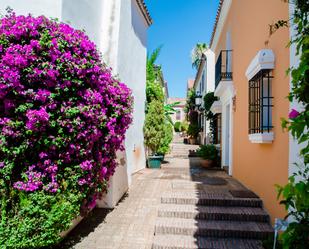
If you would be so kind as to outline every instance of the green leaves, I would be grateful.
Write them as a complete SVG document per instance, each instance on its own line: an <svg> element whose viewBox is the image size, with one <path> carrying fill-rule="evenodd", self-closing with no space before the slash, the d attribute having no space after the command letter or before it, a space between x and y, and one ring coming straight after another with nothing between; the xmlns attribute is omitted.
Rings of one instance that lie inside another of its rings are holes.
<svg viewBox="0 0 309 249"><path fill-rule="evenodd" d="M46 195L46 193L40 192L26 194L22 192L18 192L14 198L20 198L20 209L23 211L7 220L3 220L0 224L0 242L4 249L9 248L36 248L51 245L53 245L61 240L60 233L69 228L71 222L79 212L80 204L84 197L71 190L53 195ZM2 243L4 238L6 243Z"/></svg>
<svg viewBox="0 0 309 249"><path fill-rule="evenodd" d="M191 55L192 67L198 70L198 68L200 64L202 57L207 50L208 50L208 45L205 43L197 43L195 47L192 50Z"/></svg>
<svg viewBox="0 0 309 249"><path fill-rule="evenodd" d="M207 145L201 145L199 149L197 151L197 155L202 158L207 160L211 160L215 163L219 163L220 159L219 152L215 145L209 144Z"/></svg>
<svg viewBox="0 0 309 249"><path fill-rule="evenodd" d="M50 48L51 46L51 39L52 39L50 34L49 34L48 30L43 30L41 35L41 39L40 39L39 43L41 47L45 47Z"/></svg>
<svg viewBox="0 0 309 249"><path fill-rule="evenodd" d="M281 239L285 248L292 248L289 246L293 245L293 248L302 249L308 248L309 242L305 234L307 234L308 236L309 226L309 168L304 169L298 165L299 171L295 173L290 177L287 185L283 186L276 185L278 193L278 199L282 198L280 204L284 205L288 213L287 217L290 217L297 222L295 222L290 224L285 232L281 235Z"/></svg>
<svg viewBox="0 0 309 249"><path fill-rule="evenodd" d="M164 155L170 151L170 146L169 146L173 138L173 125L171 123L167 122L165 122L163 132L164 134L158 149L158 154L160 154Z"/></svg>
<svg viewBox="0 0 309 249"><path fill-rule="evenodd" d="M32 108L33 106L33 104L31 103L26 103L19 105L15 110L16 113L25 113L27 110Z"/></svg>
<svg viewBox="0 0 309 249"><path fill-rule="evenodd" d="M301 110L296 110L299 114L293 117L290 112L290 119L281 119L282 128L287 129L298 142L303 147L300 151L300 155L303 159L303 165L297 167L300 169L290 177L288 183L284 186L276 186L278 193L278 199L283 198L280 202L288 212L287 217L291 217L295 222L290 223L286 231L282 232L281 238L284 249L302 249L309 248L309 241L308 237L309 231L309 146L309 136L308 132L309 128L309 31L309 24L308 20L309 12L309 5L308 1L296 0L294 4L293 22L296 28L296 34L288 44L296 44L296 53L299 57L299 64L295 67L288 69L286 73L291 74L292 80L292 89L288 97L290 102L297 102L302 106ZM288 26L288 21L284 20L279 20L278 22L270 26L270 36L280 28Z"/></svg>
<svg viewBox="0 0 309 249"><path fill-rule="evenodd" d="M195 100L196 94L194 90L195 89L190 89L188 93L185 109L185 112L188 113L191 111L189 110L194 110L195 106Z"/></svg>
<svg viewBox="0 0 309 249"><path fill-rule="evenodd" d="M149 105L148 112L146 115L145 123L144 128L144 134L145 142L146 146L150 149L152 153L157 153L161 143L164 138L165 126L164 128L165 121L165 117L164 112L163 105L160 101L154 100Z"/></svg>
<svg viewBox="0 0 309 249"><path fill-rule="evenodd" d="M149 103L154 100L160 101L163 102L164 100L164 95L162 86L158 83L154 81L147 81L146 86L146 95L147 103Z"/></svg>
<svg viewBox="0 0 309 249"><path fill-rule="evenodd" d="M65 111L66 117L71 118L75 117L76 115L80 113L80 111L78 107L74 107L70 108Z"/></svg>

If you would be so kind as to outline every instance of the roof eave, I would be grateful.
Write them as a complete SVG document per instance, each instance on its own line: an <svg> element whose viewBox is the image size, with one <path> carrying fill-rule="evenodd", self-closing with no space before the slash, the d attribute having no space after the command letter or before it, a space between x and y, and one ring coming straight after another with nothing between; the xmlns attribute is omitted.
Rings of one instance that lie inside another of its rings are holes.
<svg viewBox="0 0 309 249"><path fill-rule="evenodd" d="M150 15L149 11L144 1L145 0L136 0L136 2L146 22L148 26L148 27L152 25L153 24L153 20Z"/></svg>
<svg viewBox="0 0 309 249"><path fill-rule="evenodd" d="M215 51L218 41L219 38L223 28L223 26L225 22L230 9L231 8L232 0L220 0L219 5L217 12L216 18L211 37L210 44L210 48L214 51Z"/></svg>

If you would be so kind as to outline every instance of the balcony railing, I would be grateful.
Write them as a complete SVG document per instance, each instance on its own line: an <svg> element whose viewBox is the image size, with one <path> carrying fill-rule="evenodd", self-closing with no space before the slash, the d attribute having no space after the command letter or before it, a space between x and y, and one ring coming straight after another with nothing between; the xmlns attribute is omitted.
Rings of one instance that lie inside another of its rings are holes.
<svg viewBox="0 0 309 249"><path fill-rule="evenodd" d="M217 60L215 70L215 87L217 87L220 81L225 81L232 80L232 50L222 50Z"/></svg>

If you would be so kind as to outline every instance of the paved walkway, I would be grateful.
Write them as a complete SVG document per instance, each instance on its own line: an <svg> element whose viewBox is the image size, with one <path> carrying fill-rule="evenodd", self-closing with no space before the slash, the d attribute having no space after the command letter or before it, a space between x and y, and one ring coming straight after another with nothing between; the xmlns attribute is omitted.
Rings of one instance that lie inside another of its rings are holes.
<svg viewBox="0 0 309 249"><path fill-rule="evenodd" d="M164 211L169 215L176 216L179 210L181 215L187 212L188 216L198 210L185 210L187 206L175 207L178 205L173 205L174 198L184 198L184 203L186 197L202 199L201 193L207 193L208 197L224 197L233 198L228 190L236 190L245 189L242 185L222 171L206 170L199 168L199 158L185 158L189 150L196 149L197 146L189 146L178 143L174 143L172 156L176 150L181 157L170 156L166 158L166 162L162 165L162 169L158 170L150 169L145 169L135 174L133 178L133 183L128 193L123 198L116 208L111 211L99 209L95 209L91 215L79 224L62 244L60 248L93 249L140 249L163 248L191 248L189 244L196 244L196 241L187 242L189 247L165 247L166 240L177 240L176 236L164 237L158 237L159 245L153 246L155 232L160 234L162 229L160 222L166 222L157 215L164 216ZM162 202L166 198L167 205L162 209ZM234 248L258 248L260 247L236 247ZM202 209L197 211L202 213Z"/></svg>

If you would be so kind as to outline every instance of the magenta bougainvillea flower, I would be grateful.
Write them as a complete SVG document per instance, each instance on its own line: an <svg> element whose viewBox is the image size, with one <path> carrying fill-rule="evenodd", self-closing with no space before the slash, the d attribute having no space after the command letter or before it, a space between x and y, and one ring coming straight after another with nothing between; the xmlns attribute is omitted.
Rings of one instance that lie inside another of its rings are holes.
<svg viewBox="0 0 309 249"><path fill-rule="evenodd" d="M94 43L90 41L84 32L76 30L66 24L52 21L44 17L20 16L10 13L0 20L0 172L0 177L10 180L15 190L31 193L38 191L50 194L63 191L72 186L85 196L81 205L93 207L100 192L106 190L107 182L116 169L116 151L122 149L126 131L132 120L131 114L133 101L130 89L112 76L112 71L103 63Z"/></svg>
<svg viewBox="0 0 309 249"><path fill-rule="evenodd" d="M289 118L292 119L294 119L298 117L300 113L296 110L294 109L292 109L289 114Z"/></svg>

